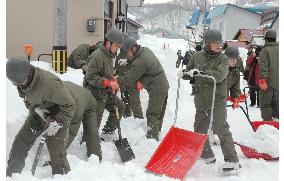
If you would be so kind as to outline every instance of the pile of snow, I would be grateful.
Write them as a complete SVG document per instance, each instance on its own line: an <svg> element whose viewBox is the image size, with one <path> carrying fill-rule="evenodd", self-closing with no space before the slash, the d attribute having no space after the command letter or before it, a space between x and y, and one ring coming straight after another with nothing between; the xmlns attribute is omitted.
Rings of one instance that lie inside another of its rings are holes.
<svg viewBox="0 0 284 181"><path fill-rule="evenodd" d="M268 125L263 125L258 128L253 136L247 139L244 139L240 141L240 144L256 149L258 153L266 153L272 156L273 157L279 157L279 130L276 128L272 126Z"/></svg>
<svg viewBox="0 0 284 181"><path fill-rule="evenodd" d="M42 164L49 159L49 155L45 146L37 168L35 176L32 176L30 171L39 141L38 139L31 149L26 160L26 164L22 174L14 174L12 178L6 179L9 181L37 181L41 180L48 181L53 180L58 181L69 180L67 181L106 180L146 181L172 180L166 176L161 177L146 173L144 168L147 163L160 143L153 140L147 140L145 137L147 128L146 123L146 111L148 103L148 95L146 91L142 89L141 96L141 100L143 112L145 119L141 120L132 118L123 119L121 123L122 133L123 137L127 138L137 158L126 163L121 163L119 155L114 144L109 142L101 142L103 157L102 163L98 163L97 157L93 156L87 159L85 144L80 145L82 127L67 152L67 157L72 170L65 176L60 175L52 176L50 167L41 167ZM237 145L236 148L242 167L241 171L238 176L221 177L218 173L218 166L223 163L223 155L219 146L212 147L217 160L217 164L207 165L202 160L198 160L191 170L188 173L184 180L191 181L226 181L230 180L239 181L250 181L254 180L263 181L269 180L273 178L278 181L278 162L268 162L263 160L247 159L243 154ZM175 67L177 57L176 52L181 48L183 55L187 49L187 42L179 39L173 39L157 38L156 36L142 35L138 43L151 49L159 59L165 71L170 84L167 108L161 133L161 140L173 124L176 105L175 105L177 86L177 70ZM7 160L14 138L26 119L28 112L25 107L22 99L18 97L17 89L6 78L6 91L7 95L6 112L7 117L6 122L6 160ZM181 81L178 117L176 126L187 130L192 131L195 117L194 97L190 95L191 91L191 87L188 81ZM228 108L228 121L234 140L240 140L250 138L255 134L251 128L241 110ZM68 80L82 86L83 75L81 70L76 70L69 68L66 74L60 75L55 73L52 69L50 63L42 62L31 62L34 65L49 71L57 75L63 80ZM255 108L249 108L251 118L260 120L260 110ZM105 111L100 128L104 126L108 113ZM167 44L166 49L162 49L165 42ZM1 64L5 64L4 60Z"/></svg>

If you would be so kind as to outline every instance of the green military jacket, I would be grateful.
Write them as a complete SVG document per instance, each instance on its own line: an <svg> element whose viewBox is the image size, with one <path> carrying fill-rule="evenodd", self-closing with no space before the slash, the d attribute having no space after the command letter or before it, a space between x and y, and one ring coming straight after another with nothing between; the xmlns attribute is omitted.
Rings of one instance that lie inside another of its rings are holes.
<svg viewBox="0 0 284 181"><path fill-rule="evenodd" d="M264 47L261 51L259 55L260 76L260 79L266 79L268 87L274 88L275 89L279 89L279 46L278 42L266 42Z"/></svg>
<svg viewBox="0 0 284 181"><path fill-rule="evenodd" d="M32 80L30 84L26 87L18 87L19 93L21 97L24 97L24 100L30 111L33 112L36 107L43 109L48 109L55 118L57 122L64 124L69 124L74 115L74 112L76 108L76 103L74 99L68 90L63 83L58 77L51 73L42 69L34 67L34 75Z"/></svg>
<svg viewBox="0 0 284 181"><path fill-rule="evenodd" d="M88 57L90 54L90 45L88 44L80 44L70 55L68 58L68 66L75 69L79 69L83 66L81 65L87 64L88 58Z"/></svg>
<svg viewBox="0 0 284 181"><path fill-rule="evenodd" d="M203 72L204 74L212 76L216 79L216 84L217 82L216 89L215 100L214 107L226 107L227 91L227 78L229 66L228 63L228 58L222 53L215 54L211 54L207 51L204 50L194 53L187 65L186 71L196 68ZM196 93L194 101L197 109L206 111L211 109L213 90L213 80L211 79L199 77L195 77Z"/></svg>
<svg viewBox="0 0 284 181"><path fill-rule="evenodd" d="M230 96L233 98L239 98L241 92L240 87L240 70L236 67L231 67L230 66L228 75L227 80L227 94L228 98Z"/></svg>
<svg viewBox="0 0 284 181"><path fill-rule="evenodd" d="M163 68L158 59L150 49L146 47L140 47L138 50L137 54L132 58L131 62L131 66L129 70L125 73L125 75L119 77L118 80L119 83L128 86L139 80L142 84L145 89L150 93L167 93L169 88L169 84L165 73Z"/></svg>
<svg viewBox="0 0 284 181"><path fill-rule="evenodd" d="M89 61L87 69L85 78L84 79L84 87L87 87L97 99L106 99L108 94L109 89L102 86L104 80L106 79L111 80L113 79L114 71L114 66L113 68L114 62L114 55L109 52L104 46L105 45L100 45L99 48L94 51L89 57Z"/></svg>
<svg viewBox="0 0 284 181"><path fill-rule="evenodd" d="M74 113L74 120L81 120L75 118L81 118L85 111L91 109L95 107L96 101L91 92L91 91L85 88L68 81L63 81L64 88L65 86L75 101L76 105L76 109Z"/></svg>

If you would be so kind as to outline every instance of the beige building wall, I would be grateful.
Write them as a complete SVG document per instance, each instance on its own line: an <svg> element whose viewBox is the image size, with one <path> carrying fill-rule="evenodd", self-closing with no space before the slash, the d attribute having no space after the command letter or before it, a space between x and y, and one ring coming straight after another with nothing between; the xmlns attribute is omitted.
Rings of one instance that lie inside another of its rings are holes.
<svg viewBox="0 0 284 181"><path fill-rule="evenodd" d="M29 43L33 44L33 52L32 59L35 60L40 53L51 53L53 42L53 0L8 0L6 3L6 58L15 57L25 57L24 44ZM104 0L67 0L67 36L68 56L75 47L82 43L88 43L92 44L103 39L104 25ZM86 30L87 19L96 17L96 25L97 23L96 31L91 33ZM116 5L117 0L112 0L114 3L114 9L113 16L116 16ZM50 61L52 57L45 57ZM113 20L113 26L114 24L114 18Z"/></svg>

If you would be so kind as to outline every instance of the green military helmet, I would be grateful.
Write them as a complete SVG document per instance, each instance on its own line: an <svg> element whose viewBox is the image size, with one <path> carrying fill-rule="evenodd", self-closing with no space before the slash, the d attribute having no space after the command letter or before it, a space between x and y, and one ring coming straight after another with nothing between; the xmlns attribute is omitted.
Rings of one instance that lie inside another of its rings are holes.
<svg viewBox="0 0 284 181"><path fill-rule="evenodd" d="M126 52L127 52L128 49L133 47L133 46L137 44L137 41L134 39L130 37L128 37L124 40L123 45L123 51Z"/></svg>
<svg viewBox="0 0 284 181"><path fill-rule="evenodd" d="M228 58L232 58L237 59L239 56L240 55L239 52L238 48L234 47L228 47L227 49L226 47L225 54Z"/></svg>
<svg viewBox="0 0 284 181"><path fill-rule="evenodd" d="M30 72L31 66L29 61L25 59L19 58L10 58L6 63L6 76L14 85L19 86L17 85L22 85L27 78L28 78Z"/></svg>
<svg viewBox="0 0 284 181"><path fill-rule="evenodd" d="M110 41L114 43L116 43L120 45L123 43L123 36L122 32L117 29L111 29L105 34L105 38Z"/></svg>
<svg viewBox="0 0 284 181"><path fill-rule="evenodd" d="M275 38L276 40L277 34L275 30L268 30L265 34L265 38Z"/></svg>
<svg viewBox="0 0 284 181"><path fill-rule="evenodd" d="M124 32L121 34L123 34L123 38L124 40L129 36L128 33Z"/></svg>
<svg viewBox="0 0 284 181"><path fill-rule="evenodd" d="M213 29L209 30L205 33L204 38L205 42L217 42L222 43L222 36L221 32L217 30L216 30Z"/></svg>

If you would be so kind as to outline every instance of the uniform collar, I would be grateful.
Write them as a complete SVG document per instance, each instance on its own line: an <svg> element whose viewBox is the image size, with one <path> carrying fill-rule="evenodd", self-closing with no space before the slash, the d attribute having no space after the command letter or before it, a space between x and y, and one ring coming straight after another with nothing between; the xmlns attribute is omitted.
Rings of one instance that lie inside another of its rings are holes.
<svg viewBox="0 0 284 181"><path fill-rule="evenodd" d="M30 83L25 87L21 86L21 88L24 90L22 91L28 92L30 91L36 86L40 76L39 69L34 67L33 68L34 70L33 77Z"/></svg>
<svg viewBox="0 0 284 181"><path fill-rule="evenodd" d="M216 53L216 52L211 51L209 48L205 47L203 52L204 52L205 55L211 58L215 58L215 57L219 56L219 55L221 52Z"/></svg>
<svg viewBox="0 0 284 181"><path fill-rule="evenodd" d="M137 52L133 57L132 60L133 60L140 56L144 49L143 47L139 46L139 48Z"/></svg>
<svg viewBox="0 0 284 181"><path fill-rule="evenodd" d="M108 50L107 50L103 44L100 44L99 47L103 52L103 53L112 58L114 58L114 55Z"/></svg>

